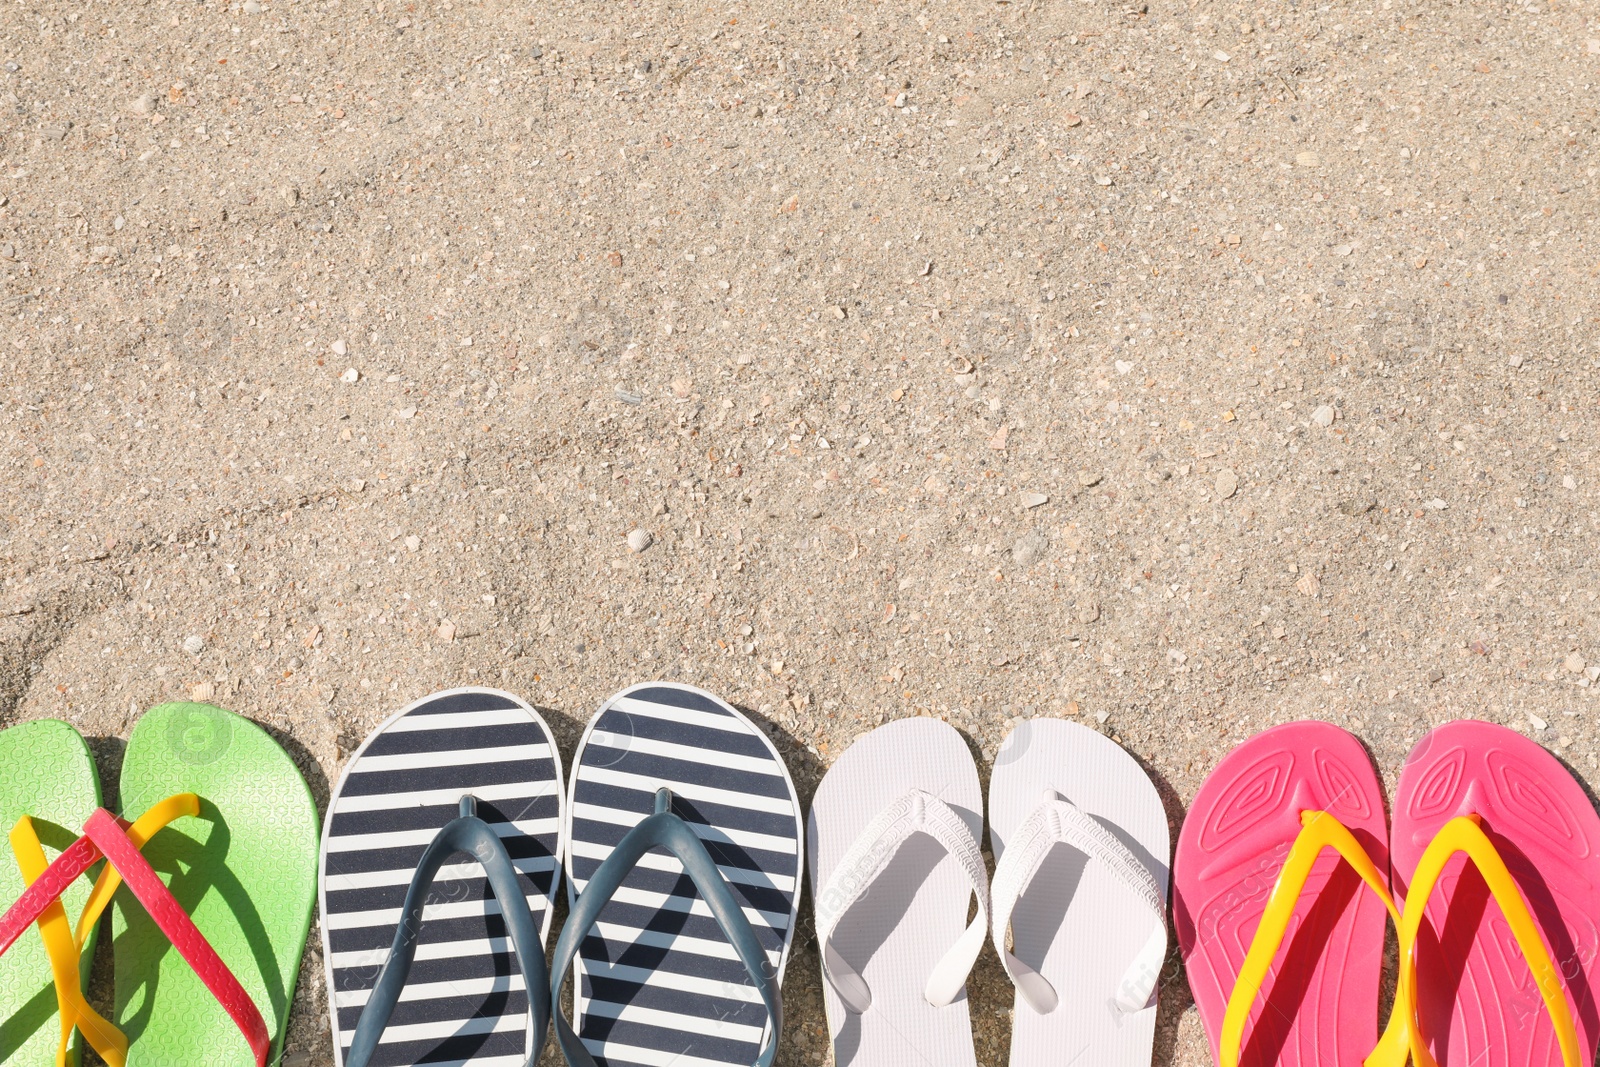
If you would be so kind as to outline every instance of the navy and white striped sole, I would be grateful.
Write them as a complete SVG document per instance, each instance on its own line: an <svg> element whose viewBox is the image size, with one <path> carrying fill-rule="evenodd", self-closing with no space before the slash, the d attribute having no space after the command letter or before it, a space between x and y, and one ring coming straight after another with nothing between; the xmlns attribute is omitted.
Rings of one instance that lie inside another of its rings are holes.
<svg viewBox="0 0 1600 1067"><path fill-rule="evenodd" d="M532 707L509 693L483 687L438 692L408 706L368 737L346 766L331 799L322 840L320 883L322 931L336 1062L342 1067L350 1040L396 932L404 897L422 854L439 829L458 815L458 799L467 792L478 798L477 815L496 829L525 884L527 902L542 940L547 936L560 875L563 785L561 760L548 727ZM480 866L464 853L441 869L426 906L414 965L371 1066L522 1067L535 1035L529 1034L528 999L496 901Z"/></svg>
<svg viewBox="0 0 1600 1067"><path fill-rule="evenodd" d="M697 688L665 682L631 687L608 700L589 724L574 759L566 829L569 896L581 890L626 832L654 810L655 791L664 786L673 794L673 811L692 825L745 910L780 982L795 927L803 850L801 812L793 782L774 746L758 727L727 703ZM601 1067L716 1067L747 1067L759 1053L770 1020L755 987L677 860L657 848L631 872L583 942L575 966L573 1026Z"/></svg>

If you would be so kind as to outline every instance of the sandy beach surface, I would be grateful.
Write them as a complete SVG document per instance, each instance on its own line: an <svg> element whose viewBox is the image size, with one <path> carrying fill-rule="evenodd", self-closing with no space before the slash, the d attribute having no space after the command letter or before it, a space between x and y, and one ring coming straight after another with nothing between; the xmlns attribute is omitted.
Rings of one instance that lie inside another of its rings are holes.
<svg viewBox="0 0 1600 1067"><path fill-rule="evenodd" d="M113 799L122 740L147 706L191 698L235 708L275 733L324 803L342 762L371 728L416 696L460 683L507 687L542 708L568 750L599 701L630 682L666 677L713 689L769 727L807 798L829 763L861 732L898 716L937 715L966 734L983 771L1019 719L1068 716L1107 732L1147 763L1174 822L1220 755L1261 728L1298 717L1328 718L1365 739L1389 789L1412 742L1443 720L1482 716L1537 738L1591 784L1597 779L1597 583L1596 82L1600 80L1600 16L1581 3L1050 3L696 4L156 0L143 5L9 5L0 19L0 723L61 716L89 737ZM783 1065L830 1062L808 903L786 984ZM1174 951L1164 978L1155 1063L1199 1067L1211 1060ZM315 932L297 991L286 1065L333 1062ZM979 1064L1007 1062L1012 992L990 948L971 985Z"/></svg>

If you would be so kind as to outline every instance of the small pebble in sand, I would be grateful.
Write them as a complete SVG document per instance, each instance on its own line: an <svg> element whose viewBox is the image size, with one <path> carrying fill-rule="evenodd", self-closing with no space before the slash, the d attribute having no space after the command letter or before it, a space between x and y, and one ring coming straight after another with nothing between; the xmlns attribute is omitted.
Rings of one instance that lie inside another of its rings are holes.
<svg viewBox="0 0 1600 1067"><path fill-rule="evenodd" d="M341 381L348 384L354 384L360 380L361 375L358 369L352 367L345 370L341 376Z"/></svg>
<svg viewBox="0 0 1600 1067"><path fill-rule="evenodd" d="M335 339L330 346L330 351L335 355L342 357L348 353L348 345L346 341L342 339Z"/></svg>
<svg viewBox="0 0 1600 1067"><path fill-rule="evenodd" d="M1239 481L1236 473L1227 467L1216 473L1215 486L1217 494L1220 499L1227 499L1232 497L1238 489Z"/></svg>
<svg viewBox="0 0 1600 1067"><path fill-rule="evenodd" d="M1018 566L1025 567L1031 566L1044 556L1048 549L1048 541L1042 533L1035 531L1024 535L1015 543L1011 550L1012 559Z"/></svg>
<svg viewBox="0 0 1600 1067"><path fill-rule="evenodd" d="M1311 417L1313 422L1317 425L1324 428L1330 427L1337 417L1337 411L1330 405L1324 404L1314 410Z"/></svg>

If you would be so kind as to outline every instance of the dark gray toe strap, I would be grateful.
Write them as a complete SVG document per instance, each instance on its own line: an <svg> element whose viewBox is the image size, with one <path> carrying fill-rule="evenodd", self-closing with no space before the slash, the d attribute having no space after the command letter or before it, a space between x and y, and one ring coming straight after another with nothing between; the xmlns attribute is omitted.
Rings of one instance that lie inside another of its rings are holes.
<svg viewBox="0 0 1600 1067"><path fill-rule="evenodd" d="M550 988L555 1035L570 1067L597 1067L596 1062L558 1007L567 974L582 942L605 907L642 856L657 846L665 849L678 859L747 971L771 1018L766 1040L752 1067L772 1067L781 1030L781 993L767 954L717 865L689 824L670 811L670 791L661 788L656 794L655 811L628 832L590 878L571 911L556 946Z"/></svg>
<svg viewBox="0 0 1600 1067"><path fill-rule="evenodd" d="M469 853L482 867L499 906L526 988L534 1038L532 1051L524 1067L534 1067L542 1049L549 1021L548 974L542 946L517 872L498 834L476 815L476 799L468 794L460 799L460 816L445 825L428 845L410 882L393 944L359 1020L344 1060L345 1067L367 1067L403 990L413 962L427 895L443 862L456 852Z"/></svg>

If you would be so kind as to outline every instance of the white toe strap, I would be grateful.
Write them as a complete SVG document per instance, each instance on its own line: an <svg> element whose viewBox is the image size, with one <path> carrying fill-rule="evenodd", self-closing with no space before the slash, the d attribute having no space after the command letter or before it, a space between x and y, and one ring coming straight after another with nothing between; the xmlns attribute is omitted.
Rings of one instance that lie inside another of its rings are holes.
<svg viewBox="0 0 1600 1067"><path fill-rule="evenodd" d="M989 909L987 876L979 846L964 820L940 799L922 790L910 790L885 808L857 837L817 896L814 909L825 978L851 1012L861 1015L871 1006L872 994L863 978L835 948L832 939L840 920L866 892L904 842L919 832L932 838L960 863L979 905L977 916L934 968L923 991L926 1000L937 1008L950 1004L963 992L967 976L983 946L988 929Z"/></svg>
<svg viewBox="0 0 1600 1067"><path fill-rule="evenodd" d="M1101 824L1052 790L1047 790L1043 799L1012 835L997 866L992 888L994 912L993 939L1008 974L1029 1006L1038 1014L1047 1014L1057 1007L1058 995L1046 979L1007 950L1006 941L1013 910L1053 846L1062 842L1080 851L1109 871L1147 913L1150 926L1148 938L1125 972L1113 998L1121 1012L1139 1011L1149 1004L1168 948L1163 895L1154 874Z"/></svg>

